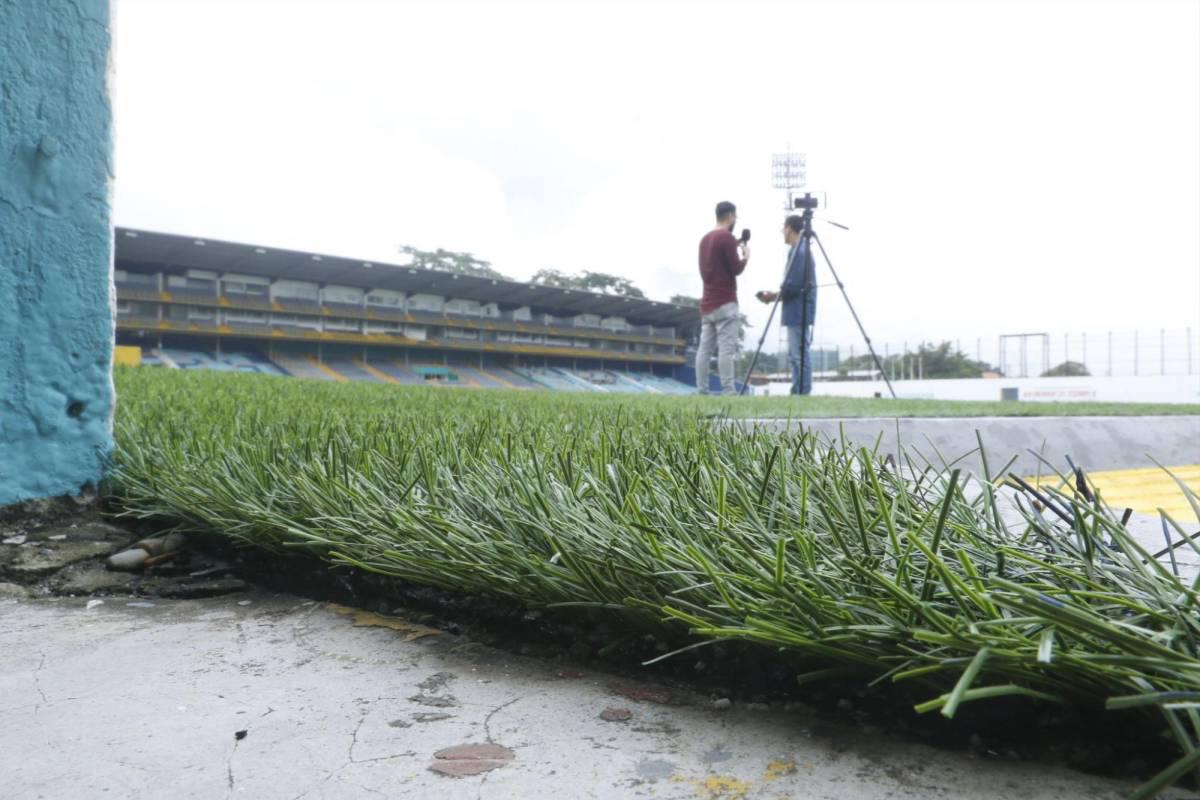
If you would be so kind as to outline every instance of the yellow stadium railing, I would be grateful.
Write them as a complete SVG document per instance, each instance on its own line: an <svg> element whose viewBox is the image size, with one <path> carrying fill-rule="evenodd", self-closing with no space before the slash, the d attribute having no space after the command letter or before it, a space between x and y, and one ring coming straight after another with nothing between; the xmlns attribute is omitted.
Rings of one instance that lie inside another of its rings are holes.
<svg viewBox="0 0 1200 800"><path fill-rule="evenodd" d="M321 317L338 316L354 319L371 319L404 322L411 324L428 324L469 330L535 333L612 341L681 346L686 344L684 339L626 334L591 328L565 328L499 320L487 320L429 314L381 311L376 309L332 309L327 306L318 306L311 310L293 309L281 304L247 300L227 295L216 296L211 300L196 297L176 298L168 292L144 291L117 286L118 300L147 300L163 303L262 311L267 310Z"/></svg>
<svg viewBox="0 0 1200 800"><path fill-rule="evenodd" d="M284 330L267 326L210 325L128 318L117 320L117 330L157 331L186 334L207 334L222 337L248 338L287 341L327 342L396 347L540 355L563 357L677 364L686 363L683 355L645 353L499 342L456 341L449 339L415 339L393 334L365 334L346 332L331 332Z"/></svg>

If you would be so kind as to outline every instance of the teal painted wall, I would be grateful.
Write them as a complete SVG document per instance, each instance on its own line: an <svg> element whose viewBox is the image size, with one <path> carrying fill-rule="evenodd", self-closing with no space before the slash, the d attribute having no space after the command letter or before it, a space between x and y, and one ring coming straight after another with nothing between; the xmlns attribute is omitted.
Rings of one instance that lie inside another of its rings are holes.
<svg viewBox="0 0 1200 800"><path fill-rule="evenodd" d="M111 114L107 90L110 44L108 0L0 0L0 505L28 498L74 493L99 480L111 446L113 313L112 306L112 232L110 216Z"/></svg>

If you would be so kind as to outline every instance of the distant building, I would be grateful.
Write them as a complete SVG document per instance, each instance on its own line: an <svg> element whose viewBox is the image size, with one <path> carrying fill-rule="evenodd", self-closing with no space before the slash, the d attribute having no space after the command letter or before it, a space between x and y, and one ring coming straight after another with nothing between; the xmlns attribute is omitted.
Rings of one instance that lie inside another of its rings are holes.
<svg viewBox="0 0 1200 800"><path fill-rule="evenodd" d="M592 387L611 382L611 371L669 380L688 363L687 341L699 323L695 308L641 299L562 289L412 267L146 231L118 228L116 234L117 341L122 346L137 346L170 359L173 348L203 359L236 353L250 360L229 362L233 369L247 369L259 357L289 374L405 383L448 380L447 367L558 370L578 371Z"/></svg>

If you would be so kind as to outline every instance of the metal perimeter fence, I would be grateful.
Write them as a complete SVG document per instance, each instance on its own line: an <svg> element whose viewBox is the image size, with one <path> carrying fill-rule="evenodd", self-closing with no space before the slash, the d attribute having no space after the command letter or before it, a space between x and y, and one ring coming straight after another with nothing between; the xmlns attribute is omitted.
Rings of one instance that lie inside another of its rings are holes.
<svg viewBox="0 0 1200 800"><path fill-rule="evenodd" d="M982 362L1007 377L1037 377L1071 362L1085 368L1088 375L1122 377L1200 375L1200 329L1190 327L1182 329L1083 332L1077 333L1019 332L972 338L926 338L921 341L873 342L876 353L885 364L891 379L923 379L926 365L920 351L921 344L937 346L948 340L954 350L975 361ZM838 375L840 366L851 360L864 369L840 370L841 376L870 378L875 371L860 363L867 350L863 342L843 344L818 341L812 347L813 364L817 379Z"/></svg>

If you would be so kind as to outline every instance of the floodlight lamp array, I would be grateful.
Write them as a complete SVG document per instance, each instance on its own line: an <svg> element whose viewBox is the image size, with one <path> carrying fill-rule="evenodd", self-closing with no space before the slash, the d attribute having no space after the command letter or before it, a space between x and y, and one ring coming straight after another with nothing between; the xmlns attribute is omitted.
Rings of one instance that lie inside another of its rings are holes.
<svg viewBox="0 0 1200 800"><path fill-rule="evenodd" d="M796 153L784 153L772 155L772 170L773 186L778 189L794 189L803 188L806 183L806 155Z"/></svg>

